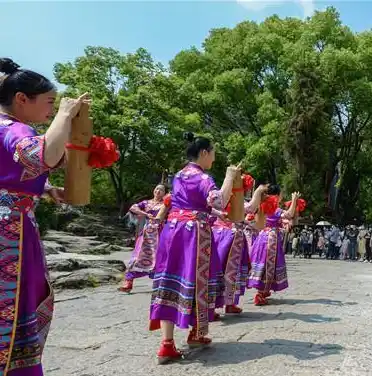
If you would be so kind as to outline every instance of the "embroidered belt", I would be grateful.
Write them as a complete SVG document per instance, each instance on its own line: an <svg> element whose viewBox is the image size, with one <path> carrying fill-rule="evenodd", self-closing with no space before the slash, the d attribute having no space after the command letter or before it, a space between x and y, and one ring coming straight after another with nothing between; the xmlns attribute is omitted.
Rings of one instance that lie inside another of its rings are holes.
<svg viewBox="0 0 372 376"><path fill-rule="evenodd" d="M168 216L168 220L172 222L179 221L177 220L184 221L195 221L208 222L209 224L210 219L211 219L209 214L210 213L193 210L178 209L173 209L169 214Z"/></svg>
<svg viewBox="0 0 372 376"><path fill-rule="evenodd" d="M8 220L13 211L17 211L26 213L33 212L39 200L39 196L33 196L25 193L17 192L12 192L1 188L0 193L0 220L4 219Z"/></svg>
<svg viewBox="0 0 372 376"><path fill-rule="evenodd" d="M241 230L243 230L245 226L245 223L243 222L237 222L225 221L219 218L218 218L214 224L215 227L218 227L226 229L230 229L234 231Z"/></svg>

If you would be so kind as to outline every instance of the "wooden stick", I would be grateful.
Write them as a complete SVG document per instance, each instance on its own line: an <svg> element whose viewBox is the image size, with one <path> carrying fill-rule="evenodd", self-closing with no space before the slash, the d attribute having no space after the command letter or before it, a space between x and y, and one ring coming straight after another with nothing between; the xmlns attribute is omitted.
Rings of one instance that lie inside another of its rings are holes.
<svg viewBox="0 0 372 376"><path fill-rule="evenodd" d="M231 221L236 222L241 222L245 220L244 202L243 179L242 181L241 171L238 171L235 178L233 182L233 193L230 202L231 209L229 213L228 212L228 217Z"/></svg>
<svg viewBox="0 0 372 376"><path fill-rule="evenodd" d="M91 195L91 187L92 169L88 164L89 152L85 151L70 149L66 149L65 191L65 199L68 204L75 206L83 206L90 203ZM88 147L93 135L93 123L89 116L89 104L83 102L79 113L72 121L71 133L70 138L70 143L77 146Z"/></svg>
<svg viewBox="0 0 372 376"><path fill-rule="evenodd" d="M256 226L257 230L261 230L260 231L265 228L266 220L266 216L261 209L259 209L255 216Z"/></svg>

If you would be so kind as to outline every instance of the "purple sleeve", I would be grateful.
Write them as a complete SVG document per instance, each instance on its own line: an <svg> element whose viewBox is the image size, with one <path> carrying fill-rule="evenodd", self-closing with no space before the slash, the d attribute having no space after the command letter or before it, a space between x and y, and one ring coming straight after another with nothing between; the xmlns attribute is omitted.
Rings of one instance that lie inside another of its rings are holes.
<svg viewBox="0 0 372 376"><path fill-rule="evenodd" d="M223 210L226 206L224 202L223 201L223 196L221 190L218 189L212 177L209 176L205 174L201 182L201 188L206 199L207 203L208 206L217 210Z"/></svg>
<svg viewBox="0 0 372 376"><path fill-rule="evenodd" d="M22 180L34 179L51 169L45 164L43 156L45 140L43 136L38 136L35 130L29 126L21 123L16 123L9 127L4 140L4 146L7 151L13 155L13 160L23 166L24 170L22 176Z"/></svg>
<svg viewBox="0 0 372 376"><path fill-rule="evenodd" d="M138 210L141 211L145 211L145 209L147 205L148 201L146 200L145 200L133 205L132 206L130 209L131 212L135 214L138 214Z"/></svg>
<svg viewBox="0 0 372 376"><path fill-rule="evenodd" d="M146 207L148 203L148 202L149 201L146 200L142 201L136 205L138 206L140 210L145 211Z"/></svg>

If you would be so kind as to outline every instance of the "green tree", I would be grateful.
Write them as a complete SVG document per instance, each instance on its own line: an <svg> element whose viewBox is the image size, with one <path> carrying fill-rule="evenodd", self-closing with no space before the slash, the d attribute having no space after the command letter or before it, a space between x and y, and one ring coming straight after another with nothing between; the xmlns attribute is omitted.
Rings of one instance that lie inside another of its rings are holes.
<svg viewBox="0 0 372 376"><path fill-rule="evenodd" d="M335 8L329 8L305 21L289 18L270 17L260 24L252 22L243 22L232 29L224 28L212 30L200 50L194 48L179 53L171 63L171 72L178 80L183 97L182 108L186 111L197 111L201 116L207 112L213 120L211 130L215 138L222 146L228 160L235 162L244 158L246 168L258 178L282 183L288 195L292 189L300 189L309 202L313 212L320 215L332 209L334 217L347 219L363 214L360 206L355 204L360 197L360 188L369 184L364 177L366 170L365 164L360 162L367 159L368 149L363 147L371 136L370 95L371 85L372 41L371 32L356 34L343 25ZM331 184L337 165L341 165L341 176L337 185L339 192L336 205L332 208L327 208L329 194L335 189Z"/></svg>
<svg viewBox="0 0 372 376"><path fill-rule="evenodd" d="M201 49L195 47L179 52L171 61L168 69L155 62L146 50L140 49L133 54L122 54L110 48L88 47L83 56L71 63L55 65L55 74L58 81L67 87L66 92L74 94L89 91L93 97L92 113L97 133L111 137L119 144L121 155L120 162L106 173L95 171L94 197L98 202L103 196L109 201L114 192L118 203L124 211L131 202L150 191L150 187L158 182L164 171L176 171L182 164L182 133L187 130L209 135L215 140L218 157L213 172L218 181L222 180L226 164L244 161L244 167L258 179L280 183L288 196L293 189L300 189L309 203L311 212L319 216L330 213L336 220L349 220L355 217L372 218L372 209L370 169L372 153L369 147L372 136L372 32L354 33L341 22L339 15L334 8L329 8L306 20L273 16L261 23L243 22L231 29L223 28L211 30ZM340 166L340 176L334 187L335 166ZM337 190L338 194L330 208L327 199Z"/></svg>

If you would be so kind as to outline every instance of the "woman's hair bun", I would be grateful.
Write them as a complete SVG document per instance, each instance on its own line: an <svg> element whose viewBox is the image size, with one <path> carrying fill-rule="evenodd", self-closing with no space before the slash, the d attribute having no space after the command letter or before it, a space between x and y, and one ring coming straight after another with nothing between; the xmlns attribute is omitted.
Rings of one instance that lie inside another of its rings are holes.
<svg viewBox="0 0 372 376"><path fill-rule="evenodd" d="M193 133L191 132L185 132L183 135L184 139L191 143L192 142L195 140L195 137Z"/></svg>
<svg viewBox="0 0 372 376"><path fill-rule="evenodd" d="M10 75L14 73L18 70L19 70L20 66L13 61L12 59L8 58L0 58L0 72L5 74Z"/></svg>
<svg viewBox="0 0 372 376"><path fill-rule="evenodd" d="M280 195L281 191L281 189L279 185L275 184L270 184L268 188L267 194L270 195Z"/></svg>

